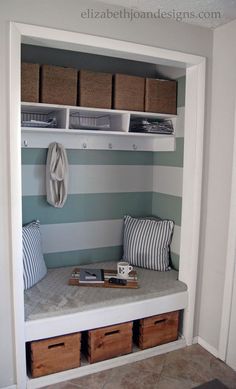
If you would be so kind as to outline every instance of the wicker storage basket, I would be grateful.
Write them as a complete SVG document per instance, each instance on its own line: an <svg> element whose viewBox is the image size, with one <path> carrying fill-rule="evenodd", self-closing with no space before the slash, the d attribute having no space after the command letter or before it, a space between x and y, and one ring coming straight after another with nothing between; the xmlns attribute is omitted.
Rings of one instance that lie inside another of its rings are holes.
<svg viewBox="0 0 236 389"><path fill-rule="evenodd" d="M135 328L134 335L136 342L141 349L144 349L156 346L177 340L178 336L179 311L171 312L150 317L139 320Z"/></svg>
<svg viewBox="0 0 236 389"><path fill-rule="evenodd" d="M30 371L33 378L58 372L78 367L80 366L80 355L81 335L82 334L78 333L71 334L57 337L41 340L31 342L27 344L27 357Z"/></svg>
<svg viewBox="0 0 236 389"><path fill-rule="evenodd" d="M144 104L145 82L145 78L121 74L116 74L114 77L114 101L113 108L115 109L135 111L144 111Z"/></svg>
<svg viewBox="0 0 236 389"><path fill-rule="evenodd" d="M145 112L154 112L172 114L176 114L177 110L176 103L177 105L177 100L176 96L177 90L177 85L176 81L162 80L156 79L152 79L146 78L145 102Z"/></svg>
<svg viewBox="0 0 236 389"><path fill-rule="evenodd" d="M79 73L79 86L78 95L79 105L84 107L101 108L105 108L110 109L112 102L112 75L107 73L94 72L86 70L81 70Z"/></svg>
<svg viewBox="0 0 236 389"><path fill-rule="evenodd" d="M28 63L22 63L21 66L21 101L26 102L39 102L39 71L40 67L38 64Z"/></svg>
<svg viewBox="0 0 236 389"><path fill-rule="evenodd" d="M115 325L92 330L90 330L85 334L84 341L85 354L86 354L90 363L93 363L108 359L122 355L132 352L132 332L133 322L124 323Z"/></svg>
<svg viewBox="0 0 236 389"><path fill-rule="evenodd" d="M41 70L41 102L44 103L56 104L65 105L69 105L74 106L77 102L77 81L78 73L76 69L47 65L42 65Z"/></svg>

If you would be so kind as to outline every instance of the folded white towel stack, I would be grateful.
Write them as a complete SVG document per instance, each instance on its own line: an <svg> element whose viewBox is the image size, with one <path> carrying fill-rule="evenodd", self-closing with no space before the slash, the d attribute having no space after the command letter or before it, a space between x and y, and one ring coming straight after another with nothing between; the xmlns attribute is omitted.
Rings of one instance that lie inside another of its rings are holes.
<svg viewBox="0 0 236 389"><path fill-rule="evenodd" d="M47 156L46 171L46 184L47 202L53 206L57 208L62 208L66 202L68 190L68 161L66 151L63 145L54 142L49 145Z"/></svg>

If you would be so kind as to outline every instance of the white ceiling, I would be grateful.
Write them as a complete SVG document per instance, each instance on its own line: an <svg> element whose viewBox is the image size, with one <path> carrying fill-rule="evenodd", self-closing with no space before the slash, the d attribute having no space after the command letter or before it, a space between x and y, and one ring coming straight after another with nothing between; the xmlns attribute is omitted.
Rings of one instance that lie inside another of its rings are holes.
<svg viewBox="0 0 236 389"><path fill-rule="evenodd" d="M219 26L227 23L232 20L236 19L236 0L97 0L102 3L110 4L122 7L131 8L135 10L146 11L158 12L158 10L164 11L177 12L194 12L194 15L197 15L201 12L220 12L220 18L211 17L208 13L206 18L202 18L197 17L193 18L182 18L181 22L184 22L193 24L208 28L215 28ZM172 19L177 20L173 17Z"/></svg>

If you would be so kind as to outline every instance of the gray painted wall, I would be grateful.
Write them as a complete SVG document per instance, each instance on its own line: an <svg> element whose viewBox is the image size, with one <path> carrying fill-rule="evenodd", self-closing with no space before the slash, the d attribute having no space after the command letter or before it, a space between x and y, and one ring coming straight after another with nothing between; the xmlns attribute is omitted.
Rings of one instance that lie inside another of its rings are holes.
<svg viewBox="0 0 236 389"><path fill-rule="evenodd" d="M26 44L22 44L21 56L22 62L28 62L61 66L72 67L78 69L87 69L93 71L107 72L112 74L119 73L128 74L138 76L155 78L159 76L165 78L176 79L185 75L185 69L161 65L157 65L143 62L111 57L102 55L91 54L43 47Z"/></svg>
<svg viewBox="0 0 236 389"><path fill-rule="evenodd" d="M1 214L0 223L1 240L0 245L0 320L1 324L0 341L0 387L2 388L15 382L14 363L14 349L12 313L11 278L11 259L10 250L9 219L10 212L9 205L9 186L8 121L8 96L9 86L8 82L9 60L9 21L14 21L97 35L139 43L201 55L208 57L207 88L207 112L209 112L210 96L210 78L213 32L206 29L181 23L163 20L154 21L142 20L130 22L123 20L87 20L79 18L81 9L85 9L89 6L101 9L101 5L97 5L93 2L73 0L66 2L62 0L56 0L52 2L47 0L36 1L20 0L9 0L0 4L0 50L1 54L0 65L0 99L1 133L0 156L0 174L1 178L0 199ZM203 200L206 201L206 193Z"/></svg>
<svg viewBox="0 0 236 389"><path fill-rule="evenodd" d="M70 67L78 69L85 69L93 71L98 71L112 73L112 74L121 73L145 77L156 77L157 73L156 64L149 64L142 62L135 61L135 67L134 65L134 61L124 59L114 58L107 56L97 55L64 50L55 49L23 44L21 52L22 62L28 62L61 66Z"/></svg>
<svg viewBox="0 0 236 389"><path fill-rule="evenodd" d="M233 142L234 138L236 91L236 50L231 38L236 35L236 21L216 29L214 34L213 57L212 82L211 121L205 135L205 156L203 190L202 223L200 249L200 260L198 283L198 299L195 332L218 351L221 320L225 274L229 218L229 212L232 174Z"/></svg>

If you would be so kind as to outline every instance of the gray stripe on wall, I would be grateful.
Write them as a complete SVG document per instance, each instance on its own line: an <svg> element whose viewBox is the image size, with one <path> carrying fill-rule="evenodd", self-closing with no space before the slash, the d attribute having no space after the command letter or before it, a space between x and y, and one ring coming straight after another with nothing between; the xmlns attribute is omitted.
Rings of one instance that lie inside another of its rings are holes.
<svg viewBox="0 0 236 389"><path fill-rule="evenodd" d="M171 166L176 167L183 167L184 144L184 138L176 138L176 149L173 153L173 151L169 152L154 152L153 155L153 165Z"/></svg>
<svg viewBox="0 0 236 389"><path fill-rule="evenodd" d="M40 220L41 224L71 223L75 222L116 219L120 219L127 214L134 216L144 216L152 214L152 192L132 192L130 193L116 193L69 195L65 206L61 209L50 206L46 201L46 196L24 196L22 200L23 216L23 224L27 223L35 219Z"/></svg>
<svg viewBox="0 0 236 389"><path fill-rule="evenodd" d="M175 270L179 270L179 255L173 252L171 252L171 268L172 266Z"/></svg>
<svg viewBox="0 0 236 389"><path fill-rule="evenodd" d="M182 138L184 137L185 129L185 107L178 107L177 111L177 115L178 115L176 119L175 128L175 134L176 138Z"/></svg>
<svg viewBox="0 0 236 389"><path fill-rule="evenodd" d="M169 219L174 221L176 225L181 225L181 220L182 202L182 198L180 197L165 194L154 192L153 195L153 202L152 211L155 216L158 216L164 219Z"/></svg>
<svg viewBox="0 0 236 389"><path fill-rule="evenodd" d="M177 91L177 106L180 107L185 106L185 99L186 81L186 76L184 76L177 79L178 84L176 85L178 86Z"/></svg>
<svg viewBox="0 0 236 389"><path fill-rule="evenodd" d="M71 251L65 252L44 254L44 257L47 267L50 268L66 266L80 265L90 263L94 263L104 261L118 261L122 258L123 252L123 246L114 246L112 247L108 247L91 249Z"/></svg>
<svg viewBox="0 0 236 389"><path fill-rule="evenodd" d="M124 151L100 150L86 150L68 149L67 152L68 160L69 164L76 165L76 164L81 165L153 165L153 153L151 152ZM47 149L35 148L22 148L22 165L32 165L37 164L41 165L46 163L46 159Z"/></svg>

